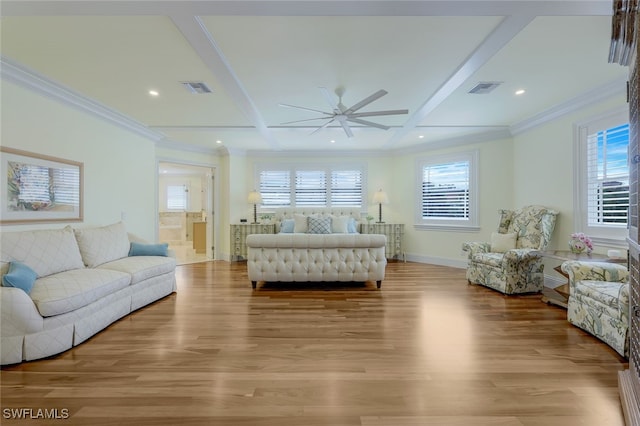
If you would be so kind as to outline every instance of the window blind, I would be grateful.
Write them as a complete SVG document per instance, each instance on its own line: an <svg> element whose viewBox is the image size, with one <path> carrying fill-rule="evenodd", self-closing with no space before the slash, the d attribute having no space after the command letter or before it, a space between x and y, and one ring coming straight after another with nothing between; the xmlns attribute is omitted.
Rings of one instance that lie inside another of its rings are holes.
<svg viewBox="0 0 640 426"><path fill-rule="evenodd" d="M629 179L628 156L629 124L620 125L588 135L587 140L587 203L588 225L626 226L629 203Z"/></svg>
<svg viewBox="0 0 640 426"><path fill-rule="evenodd" d="M51 196L49 168L37 165L16 163L10 163L11 167L18 171L19 175L19 190L18 201L21 203L37 203L50 204L52 201Z"/></svg>
<svg viewBox="0 0 640 426"><path fill-rule="evenodd" d="M308 171L296 171L295 176L295 200L296 206L327 206L327 192L326 173L323 171Z"/></svg>
<svg viewBox="0 0 640 426"><path fill-rule="evenodd" d="M260 174L259 192L261 193L263 206L276 207L291 206L291 173L287 170L274 170L272 171L261 171Z"/></svg>
<svg viewBox="0 0 640 426"><path fill-rule="evenodd" d="M79 198L80 190L79 185L80 181L79 170L75 169L63 169L56 168L52 169L54 202L55 204L79 206L80 202Z"/></svg>
<svg viewBox="0 0 640 426"><path fill-rule="evenodd" d="M167 210L187 210L187 189L185 185L167 185Z"/></svg>
<svg viewBox="0 0 640 426"><path fill-rule="evenodd" d="M362 204L362 172L355 170L346 170L342 171L331 171L331 183L330 187L331 195L331 205L339 207L360 207Z"/></svg>
<svg viewBox="0 0 640 426"><path fill-rule="evenodd" d="M424 165L422 172L422 201L421 210L423 219L436 219L440 218L453 219L468 219L470 212L469 208L470 161L460 161L430 165Z"/></svg>

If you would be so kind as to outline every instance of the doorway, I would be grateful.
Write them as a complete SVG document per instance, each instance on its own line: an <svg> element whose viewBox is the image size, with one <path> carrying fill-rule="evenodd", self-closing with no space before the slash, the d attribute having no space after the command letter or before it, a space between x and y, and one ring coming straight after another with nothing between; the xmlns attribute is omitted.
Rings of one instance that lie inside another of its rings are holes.
<svg viewBox="0 0 640 426"><path fill-rule="evenodd" d="M169 244L169 248L175 252L177 264L183 264L201 262L214 259L215 255L214 240L214 195L215 169L202 166L161 161L158 166L159 177L158 182L158 241Z"/></svg>

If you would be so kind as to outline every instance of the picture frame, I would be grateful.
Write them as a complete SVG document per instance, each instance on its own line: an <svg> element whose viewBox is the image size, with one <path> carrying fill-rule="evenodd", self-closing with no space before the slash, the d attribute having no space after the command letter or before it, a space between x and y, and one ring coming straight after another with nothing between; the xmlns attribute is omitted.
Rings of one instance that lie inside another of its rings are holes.
<svg viewBox="0 0 640 426"><path fill-rule="evenodd" d="M0 224L15 224L61 222L83 222L83 163L7 147L0 147Z"/></svg>

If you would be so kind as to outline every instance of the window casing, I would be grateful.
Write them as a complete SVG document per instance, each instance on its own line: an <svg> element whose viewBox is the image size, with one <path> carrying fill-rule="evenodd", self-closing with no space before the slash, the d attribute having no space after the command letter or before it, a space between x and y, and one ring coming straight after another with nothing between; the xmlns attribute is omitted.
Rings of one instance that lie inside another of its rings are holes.
<svg viewBox="0 0 640 426"><path fill-rule="evenodd" d="M477 173L478 151L473 151L447 155L433 156L417 160L416 165L417 184L416 189L416 227L427 229L456 230L476 230L478 226L477 199L478 185Z"/></svg>
<svg viewBox="0 0 640 426"><path fill-rule="evenodd" d="M256 187L262 196L261 211L279 207L341 207L366 208L364 193L365 172L363 166L307 166L303 167L292 165L262 165L257 168L256 175Z"/></svg>
<svg viewBox="0 0 640 426"><path fill-rule="evenodd" d="M629 129L626 111L620 111L577 125L576 162L575 196L574 205L576 230L588 234L599 245L626 247L628 209L629 205L629 178L628 155Z"/></svg>

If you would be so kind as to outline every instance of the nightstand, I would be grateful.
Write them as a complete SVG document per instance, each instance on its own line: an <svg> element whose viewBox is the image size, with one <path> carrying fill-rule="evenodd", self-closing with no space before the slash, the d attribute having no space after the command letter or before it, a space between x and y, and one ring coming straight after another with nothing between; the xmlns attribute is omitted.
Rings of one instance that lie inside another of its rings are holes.
<svg viewBox="0 0 640 426"><path fill-rule="evenodd" d="M230 227L230 238L231 260L233 261L246 260L247 254L246 237L251 234L275 234L275 224L232 224Z"/></svg>
<svg viewBox="0 0 640 426"><path fill-rule="evenodd" d="M401 257L406 262L403 240L404 230L404 224L382 223L362 223L360 226L360 233L365 234L382 234L386 236L386 249L385 247L386 257L389 259L393 258L398 259Z"/></svg>

